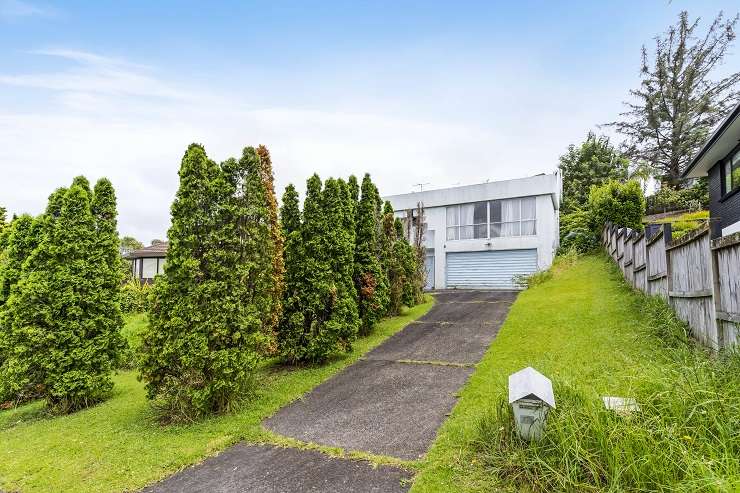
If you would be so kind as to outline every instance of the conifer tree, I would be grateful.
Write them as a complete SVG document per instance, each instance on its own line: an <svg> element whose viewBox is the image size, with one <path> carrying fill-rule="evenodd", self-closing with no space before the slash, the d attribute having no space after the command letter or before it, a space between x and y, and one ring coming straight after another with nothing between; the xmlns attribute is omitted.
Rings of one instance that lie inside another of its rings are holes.
<svg viewBox="0 0 740 493"><path fill-rule="evenodd" d="M210 413L227 411L242 398L253 383L253 370L267 348L275 304L274 254L279 254L272 231L263 164L255 148L245 148L240 159L229 159L219 166L208 158L202 146L194 144L187 149L180 168L180 184L172 210L172 222L168 235L170 242L164 276L155 285L150 327L143 337L141 368L149 398L154 399L164 421L178 421L194 419Z"/></svg>
<svg viewBox="0 0 740 493"><path fill-rule="evenodd" d="M354 265L354 281L358 296L358 306L361 323L360 333L365 335L370 333L375 325L386 312L389 303L387 279L379 261L379 217L378 213L379 195L368 173L363 178L361 190L361 197L358 205L355 246Z"/></svg>
<svg viewBox="0 0 740 493"><path fill-rule="evenodd" d="M286 291L284 312L280 327L279 350L288 362L321 362L338 349L349 350L358 330L356 295L352 281L352 266L353 250L352 233L354 225L347 203L348 190L344 193L338 180L328 179L323 191L320 178L315 173L307 182L307 191L299 230L291 230L297 223L297 196L291 186L286 191L282 212L283 224L288 234L286 248Z"/></svg>
<svg viewBox="0 0 740 493"><path fill-rule="evenodd" d="M34 229L34 218L27 214L23 214L16 219L8 228L8 236L7 243L0 268L0 310L5 302L9 298L12 287L20 280L23 263L30 255L38 244L37 227Z"/></svg>
<svg viewBox="0 0 740 493"><path fill-rule="evenodd" d="M29 393L37 393L44 397L51 410L63 413L70 412L103 400L109 393L113 385L110 376L118 361L118 355L122 345L119 318L110 315L104 292L105 277L99 261L100 244L87 181L77 178L68 191L53 193L42 224L44 235L39 245L25 262L21 280L11 292L2 321L8 333L9 350L0 375L13 395L21 399ZM115 204L111 212L115 222Z"/></svg>
<svg viewBox="0 0 740 493"><path fill-rule="evenodd" d="M282 303L284 288L285 268L283 254L285 240L280 223L278 206L275 191L273 169L269 150L264 145L260 145L256 151L260 161L260 175L264 192L269 224L270 240L268 244L271 248L269 254L272 259L272 275L273 279L271 292L272 302L272 307L269 318L269 323L266 328L270 334L274 334L278 325L282 311Z"/></svg>

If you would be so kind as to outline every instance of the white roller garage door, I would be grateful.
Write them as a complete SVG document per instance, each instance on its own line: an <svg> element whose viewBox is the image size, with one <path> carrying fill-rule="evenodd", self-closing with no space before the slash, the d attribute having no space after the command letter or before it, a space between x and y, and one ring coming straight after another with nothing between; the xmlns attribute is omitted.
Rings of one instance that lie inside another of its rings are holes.
<svg viewBox="0 0 740 493"><path fill-rule="evenodd" d="M537 249L518 249L516 250L506 250L471 252L462 252L446 253L446 282L447 288L510 288L517 287L513 281L514 276L524 274L531 274L537 270Z"/></svg>

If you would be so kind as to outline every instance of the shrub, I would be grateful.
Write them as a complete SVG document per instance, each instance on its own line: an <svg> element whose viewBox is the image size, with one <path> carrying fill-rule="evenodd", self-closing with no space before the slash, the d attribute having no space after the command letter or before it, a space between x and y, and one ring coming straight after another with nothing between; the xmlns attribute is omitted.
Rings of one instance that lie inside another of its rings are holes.
<svg viewBox="0 0 740 493"><path fill-rule="evenodd" d="M150 306L149 300L152 289L152 285L143 283L138 279L133 278L129 278L123 285L121 289L121 308L123 312L129 314L143 312L149 310Z"/></svg>
<svg viewBox="0 0 740 493"><path fill-rule="evenodd" d="M645 199L640 185L637 181L631 180L624 183L610 181L603 185L591 187L589 195L588 207L591 217L593 232L599 232L604 224L608 221L621 226L638 230L642 230L642 220L645 210Z"/></svg>
<svg viewBox="0 0 740 493"><path fill-rule="evenodd" d="M560 219L560 251L567 251L574 248L581 253L587 253L599 247L599 242L597 234L593 229L593 218L588 210L578 209L571 213L567 214L561 214Z"/></svg>
<svg viewBox="0 0 740 493"><path fill-rule="evenodd" d="M219 165L208 158L202 146L193 143L186 151L180 169L180 184L173 207L165 272L154 285L149 327L144 331L139 359L142 379L146 382L147 394L164 422L190 421L212 413L226 412L238 405L253 385L253 371L269 346L276 300L272 297L278 282L274 255L282 255L271 231L271 222L264 176L266 169L254 148L245 148L240 160L230 159Z"/></svg>

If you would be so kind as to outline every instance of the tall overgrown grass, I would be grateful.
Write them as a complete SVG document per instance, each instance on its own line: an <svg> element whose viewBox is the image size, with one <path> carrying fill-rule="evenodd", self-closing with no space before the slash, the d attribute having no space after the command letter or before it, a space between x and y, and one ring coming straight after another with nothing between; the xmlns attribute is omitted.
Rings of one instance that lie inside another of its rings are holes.
<svg viewBox="0 0 740 493"><path fill-rule="evenodd" d="M492 409L479 420L475 448L477 455L494 476L522 490L543 491L740 491L740 355L733 350L713 356L691 340L687 326L676 318L671 309L662 299L636 294L634 306L645 323L644 343L657 346L656 356L631 387L641 409L626 416L605 409L599 395L589 388L588 382L557 379L553 383L558 406L548 416L546 433L541 441L529 443L521 440L516 433L512 413L503 388Z"/></svg>

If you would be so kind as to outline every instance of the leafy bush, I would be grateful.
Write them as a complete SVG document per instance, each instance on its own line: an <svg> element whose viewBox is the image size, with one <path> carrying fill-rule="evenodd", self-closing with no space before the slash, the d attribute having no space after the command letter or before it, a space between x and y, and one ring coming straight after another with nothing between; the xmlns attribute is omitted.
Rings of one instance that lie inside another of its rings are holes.
<svg viewBox="0 0 740 493"><path fill-rule="evenodd" d="M560 215L560 251L567 251L574 248L581 253L587 253L599 247L599 243L597 234L593 229L593 218L589 211L584 209L578 209L571 213Z"/></svg>
<svg viewBox="0 0 740 493"><path fill-rule="evenodd" d="M657 221L659 223L671 223L672 235L673 239L678 239L682 237L686 234L707 224L709 217L709 211L698 211L680 215L680 216Z"/></svg>
<svg viewBox="0 0 740 493"><path fill-rule="evenodd" d="M708 207L709 203L708 183L706 177L698 180L696 184L689 188L677 189L666 186L662 187L654 194L646 198L646 210L648 214L655 214L663 212L682 210L696 211Z"/></svg>
<svg viewBox="0 0 740 493"><path fill-rule="evenodd" d="M138 279L130 278L123 284L121 291L121 308L123 312L129 314L147 311L150 307L150 302L149 300L152 289L152 285L143 283Z"/></svg>
<svg viewBox="0 0 740 493"><path fill-rule="evenodd" d="M591 216L592 228L594 232L600 231L604 224L609 221L620 226L638 230L642 230L642 220L645 210L645 199L640 185L637 181L631 180L624 183L610 181L601 186L593 186L589 192L588 208Z"/></svg>

